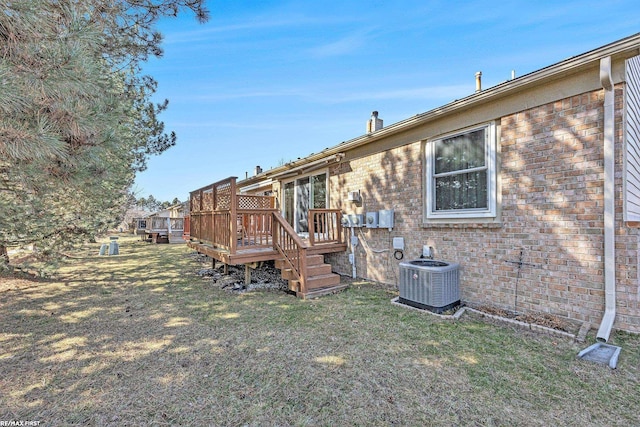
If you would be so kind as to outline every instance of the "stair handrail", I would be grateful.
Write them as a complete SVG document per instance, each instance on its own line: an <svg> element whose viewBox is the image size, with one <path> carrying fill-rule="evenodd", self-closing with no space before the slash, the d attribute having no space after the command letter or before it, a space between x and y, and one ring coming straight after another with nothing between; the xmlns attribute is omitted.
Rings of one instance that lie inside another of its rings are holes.
<svg viewBox="0 0 640 427"><path fill-rule="evenodd" d="M300 285L298 292L306 293L307 265L307 251L308 247L282 215L280 212L273 212L273 227L272 234L273 247L282 255L287 266L291 268Z"/></svg>

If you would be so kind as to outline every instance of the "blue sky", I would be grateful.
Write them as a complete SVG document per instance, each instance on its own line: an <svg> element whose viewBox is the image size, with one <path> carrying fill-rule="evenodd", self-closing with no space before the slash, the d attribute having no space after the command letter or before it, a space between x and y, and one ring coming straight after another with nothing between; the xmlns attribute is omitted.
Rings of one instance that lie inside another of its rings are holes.
<svg viewBox="0 0 640 427"><path fill-rule="evenodd" d="M385 126L474 93L476 71L482 71L483 89L510 79L512 69L519 76L640 32L640 3L636 0L606 1L432 1L424 0L311 2L307 1L207 0L212 19L205 24L198 24L192 14L162 21L159 28L164 35L164 57L147 62L143 71L158 80L157 100L170 99L169 109L160 116L167 130L178 133L177 145L150 160L148 170L138 175L134 189L138 197L152 195L160 200L187 199L190 191L233 175L242 179L258 165L265 170L311 154L364 134L372 111L377 110Z"/></svg>

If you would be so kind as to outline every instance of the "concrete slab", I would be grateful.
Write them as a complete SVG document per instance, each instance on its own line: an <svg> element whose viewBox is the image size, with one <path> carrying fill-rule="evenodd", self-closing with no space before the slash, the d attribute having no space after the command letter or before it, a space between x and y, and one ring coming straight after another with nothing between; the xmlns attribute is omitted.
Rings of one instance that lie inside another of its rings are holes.
<svg viewBox="0 0 640 427"><path fill-rule="evenodd" d="M603 343L596 343L583 350L578 354L578 358L602 364L607 364L612 369L616 368L618 359L621 349L621 347L611 345Z"/></svg>

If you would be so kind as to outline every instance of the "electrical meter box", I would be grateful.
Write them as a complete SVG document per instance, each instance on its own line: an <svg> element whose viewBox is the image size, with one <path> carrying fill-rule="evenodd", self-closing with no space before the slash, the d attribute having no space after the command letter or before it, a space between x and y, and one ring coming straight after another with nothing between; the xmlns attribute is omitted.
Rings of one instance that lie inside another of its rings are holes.
<svg viewBox="0 0 640 427"><path fill-rule="evenodd" d="M355 227L363 227L365 224L365 219L363 214L349 214L343 216L343 226L348 228Z"/></svg>
<svg viewBox="0 0 640 427"><path fill-rule="evenodd" d="M378 213L378 228L388 228L390 231L394 226L394 209L388 210L380 210Z"/></svg>
<svg viewBox="0 0 640 427"><path fill-rule="evenodd" d="M369 228L378 228L378 212L367 212L366 215L366 227Z"/></svg>

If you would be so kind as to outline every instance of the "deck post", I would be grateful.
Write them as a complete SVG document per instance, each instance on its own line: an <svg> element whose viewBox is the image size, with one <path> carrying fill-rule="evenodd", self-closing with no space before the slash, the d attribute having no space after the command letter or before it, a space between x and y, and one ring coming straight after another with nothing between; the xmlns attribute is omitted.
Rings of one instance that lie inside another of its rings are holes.
<svg viewBox="0 0 640 427"><path fill-rule="evenodd" d="M211 228L210 235L211 242L215 242L215 213L217 209L217 190L214 183L210 185L211 191L211 207L210 218L209 223Z"/></svg>
<svg viewBox="0 0 640 427"><path fill-rule="evenodd" d="M204 234L202 226L203 222L202 220L203 200L203 190L201 189L200 188L199 193L198 222L198 228L199 232L198 241L203 242L203 236Z"/></svg>
<svg viewBox="0 0 640 427"><path fill-rule="evenodd" d="M309 210L308 213L308 219L307 217L308 223L309 235L308 239L311 246L315 245L315 237L316 229L315 225L316 216L313 210Z"/></svg>
<svg viewBox="0 0 640 427"><path fill-rule="evenodd" d="M251 269L249 265L250 264L245 264L245 286L246 286L250 285L251 281Z"/></svg>
<svg viewBox="0 0 640 427"><path fill-rule="evenodd" d="M298 253L299 258L300 278L300 294L305 295L307 291L306 287L307 271L307 252L306 248L301 248Z"/></svg>
<svg viewBox="0 0 640 427"><path fill-rule="evenodd" d="M224 263L223 272L224 275L228 275L229 273L229 265L226 263Z"/></svg>
<svg viewBox="0 0 640 427"><path fill-rule="evenodd" d="M236 178L232 177L230 180L230 197L229 201L230 203L229 209L230 217L230 237L229 254L235 254L237 249L237 205L236 182Z"/></svg>

